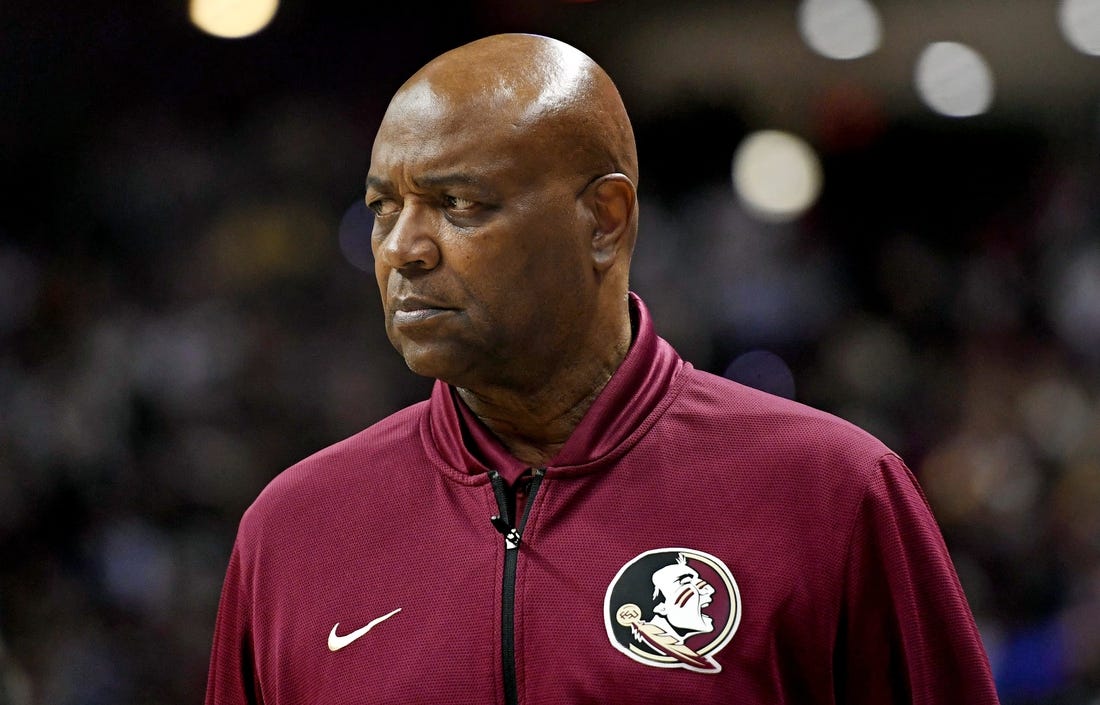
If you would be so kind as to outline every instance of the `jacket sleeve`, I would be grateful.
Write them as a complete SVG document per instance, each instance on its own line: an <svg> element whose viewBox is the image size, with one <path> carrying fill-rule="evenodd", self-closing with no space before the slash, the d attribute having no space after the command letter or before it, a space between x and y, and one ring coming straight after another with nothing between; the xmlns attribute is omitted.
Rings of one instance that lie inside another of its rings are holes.
<svg viewBox="0 0 1100 705"><path fill-rule="evenodd" d="M972 614L939 529L916 479L898 456L886 455L878 462L856 515L848 551L845 592L834 659L836 702L851 705L966 703L970 705L990 705L998 702L988 660Z"/></svg>
<svg viewBox="0 0 1100 705"><path fill-rule="evenodd" d="M263 701L256 682L251 633L251 598L243 573L239 544L234 546L226 573L219 605L215 626L205 701L205 705L260 705Z"/></svg>

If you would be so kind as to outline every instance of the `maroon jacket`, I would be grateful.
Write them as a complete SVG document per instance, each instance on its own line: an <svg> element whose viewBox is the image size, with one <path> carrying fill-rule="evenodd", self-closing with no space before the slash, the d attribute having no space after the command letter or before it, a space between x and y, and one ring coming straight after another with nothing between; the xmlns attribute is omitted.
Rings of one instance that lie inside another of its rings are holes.
<svg viewBox="0 0 1100 705"><path fill-rule="evenodd" d="M694 369L655 334L642 301L631 296L637 337L626 359L552 464L526 472L456 400L450 387L438 382L430 397L289 468L270 483L243 517L229 564L217 621L206 701L208 705L338 703L548 704L752 703L984 704L997 702L986 656L942 538L920 489L904 463L874 438L833 416Z"/></svg>

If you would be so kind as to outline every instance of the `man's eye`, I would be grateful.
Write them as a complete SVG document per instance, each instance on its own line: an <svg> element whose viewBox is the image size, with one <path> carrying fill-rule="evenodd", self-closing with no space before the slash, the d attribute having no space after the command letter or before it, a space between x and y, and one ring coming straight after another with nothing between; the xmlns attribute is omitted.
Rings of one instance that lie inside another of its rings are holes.
<svg viewBox="0 0 1100 705"><path fill-rule="evenodd" d="M471 210L477 205L475 201L459 197L447 195L443 197L444 206L449 209L461 211Z"/></svg>
<svg viewBox="0 0 1100 705"><path fill-rule="evenodd" d="M391 199L376 199L367 203L368 208L378 217L382 217L395 214L399 211L399 207L395 201Z"/></svg>

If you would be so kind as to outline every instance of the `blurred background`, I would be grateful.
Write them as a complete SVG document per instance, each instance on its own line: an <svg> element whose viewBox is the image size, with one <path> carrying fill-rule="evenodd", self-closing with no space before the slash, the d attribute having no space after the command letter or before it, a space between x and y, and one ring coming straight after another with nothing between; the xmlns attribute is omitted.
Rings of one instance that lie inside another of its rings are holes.
<svg viewBox="0 0 1100 705"><path fill-rule="evenodd" d="M616 78L635 123L641 158L642 223L632 286L650 305L658 330L695 366L831 411L874 432L903 456L921 479L943 529L985 640L1005 704L1100 705L1100 38L1100 0L593 1L587 2L485 0L444 4L222 0L132 2L7 0L0 13L0 705L179 704L201 702L216 605L238 519L265 483L284 467L426 395L430 383L409 373L384 338L368 243L370 222L361 201L374 131L390 94L413 70L444 49L495 31L524 31L555 35L588 52Z"/></svg>

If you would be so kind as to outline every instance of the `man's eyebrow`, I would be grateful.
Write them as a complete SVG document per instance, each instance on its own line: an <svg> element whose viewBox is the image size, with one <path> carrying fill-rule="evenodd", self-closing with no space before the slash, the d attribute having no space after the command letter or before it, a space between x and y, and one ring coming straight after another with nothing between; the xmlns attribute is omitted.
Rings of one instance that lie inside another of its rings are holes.
<svg viewBox="0 0 1100 705"><path fill-rule="evenodd" d="M469 173L456 172L452 173L429 174L415 178L414 183L420 188L436 188L444 186L462 185L469 186L483 186L482 181ZM387 191L392 190L392 184L388 179L369 174L366 178L366 188Z"/></svg>
<svg viewBox="0 0 1100 705"><path fill-rule="evenodd" d="M373 188L377 190L389 190L390 185L389 181L380 177L372 175L367 175L365 185L367 189Z"/></svg>
<svg viewBox="0 0 1100 705"><path fill-rule="evenodd" d="M454 172L452 173L429 174L414 179L414 183L419 187L424 188L435 188L443 186L463 185L470 186L481 186L481 181L469 173Z"/></svg>

